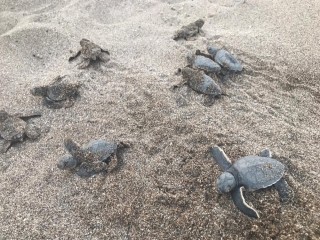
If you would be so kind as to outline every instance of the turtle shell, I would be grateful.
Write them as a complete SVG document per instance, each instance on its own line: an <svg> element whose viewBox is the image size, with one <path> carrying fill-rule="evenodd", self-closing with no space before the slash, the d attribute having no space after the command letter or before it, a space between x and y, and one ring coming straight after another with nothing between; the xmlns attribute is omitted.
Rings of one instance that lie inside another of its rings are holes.
<svg viewBox="0 0 320 240"><path fill-rule="evenodd" d="M247 156L242 158L241 158L233 164L233 168L237 169L239 180L239 184L243 186L248 190L255 190L268 187L274 184L279 181L282 177L284 173L285 169L284 165L278 161L274 159L266 157L252 156Z"/></svg>
<svg viewBox="0 0 320 240"><path fill-rule="evenodd" d="M221 95L222 91L219 85L209 76L203 73L202 71L193 69L187 67L182 69L182 73L183 77L188 83L189 86L194 90L200 93L216 96Z"/></svg>
<svg viewBox="0 0 320 240"><path fill-rule="evenodd" d="M81 51L82 55L83 58L88 59L96 60L96 59L100 54L102 49L99 46L92 42L86 39L82 39L80 42L81 47L82 47Z"/></svg>
<svg viewBox="0 0 320 240"><path fill-rule="evenodd" d="M216 54L214 58L216 63L220 64L221 66L226 68L231 71L239 72L242 71L243 68L239 61L232 55L227 51L223 49L220 49Z"/></svg>
<svg viewBox="0 0 320 240"><path fill-rule="evenodd" d="M27 123L21 119L17 117L15 117L9 116L4 120L0 122L0 136L6 140L11 141L22 141L24 136Z"/></svg>
<svg viewBox="0 0 320 240"><path fill-rule="evenodd" d="M109 142L99 139L101 140L93 140L89 142L85 147L84 145L84 150L88 150L90 152L95 154L99 156L101 162L102 161L107 161L107 160L111 155L117 151L117 144L113 142Z"/></svg>
<svg viewBox="0 0 320 240"><path fill-rule="evenodd" d="M66 99L67 98L66 91L65 89L67 88L66 84L60 83L56 84L54 84L48 87L47 94L48 98L55 101L61 101Z"/></svg>
<svg viewBox="0 0 320 240"><path fill-rule="evenodd" d="M200 69L204 70L208 72L218 72L222 69L221 68L217 63L210 59L206 57L200 55L196 55L198 56L195 56L193 66Z"/></svg>

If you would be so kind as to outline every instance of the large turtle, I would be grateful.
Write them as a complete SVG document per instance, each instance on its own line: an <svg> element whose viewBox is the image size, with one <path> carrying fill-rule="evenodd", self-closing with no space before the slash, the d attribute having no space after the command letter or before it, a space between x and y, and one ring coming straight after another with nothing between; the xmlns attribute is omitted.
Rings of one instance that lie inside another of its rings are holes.
<svg viewBox="0 0 320 240"><path fill-rule="evenodd" d="M69 61L73 61L75 59L79 56L81 56L81 60L79 64L78 68L83 69L88 67L92 62L97 61L108 62L110 59L110 55L109 51L101 48L101 47L87 39L82 39L80 42L81 47L82 48L69 58Z"/></svg>
<svg viewBox="0 0 320 240"><path fill-rule="evenodd" d="M35 117L40 117L42 113L36 112L31 112L27 114L17 113L12 115L3 110L0 110L0 152L4 153L15 143L24 141L26 138L35 139L39 137L40 133L40 129L34 125L26 122L29 119Z"/></svg>
<svg viewBox="0 0 320 240"><path fill-rule="evenodd" d="M90 177L100 173L107 172L108 165L112 157L117 157L116 155L119 145L121 148L121 144L118 145L114 142L110 142L101 139L97 140L90 141L86 146L80 147L77 143L72 140L68 138L64 143L65 147L70 154L65 155L58 161L57 167L62 170L69 170L74 172L81 177Z"/></svg>
<svg viewBox="0 0 320 240"><path fill-rule="evenodd" d="M35 96L42 96L44 105L50 108L58 109L63 107L67 108L73 106L76 99L80 94L79 92L80 84L71 82L69 76L57 76L49 85L41 86L36 87L31 90L31 94Z"/></svg>
<svg viewBox="0 0 320 240"><path fill-rule="evenodd" d="M244 187L248 191L253 191L274 185L278 191L281 200L285 201L289 200L290 190L288 185L283 177L285 170L285 166L277 160L273 159L269 150L265 150L260 153L260 156L248 156L241 158L234 163L231 162L222 149L215 145L211 150L211 152L213 157L224 172L219 177L217 181L218 190L224 193L230 192L234 203L240 211L250 217L259 218L258 212L246 203L242 192Z"/></svg>

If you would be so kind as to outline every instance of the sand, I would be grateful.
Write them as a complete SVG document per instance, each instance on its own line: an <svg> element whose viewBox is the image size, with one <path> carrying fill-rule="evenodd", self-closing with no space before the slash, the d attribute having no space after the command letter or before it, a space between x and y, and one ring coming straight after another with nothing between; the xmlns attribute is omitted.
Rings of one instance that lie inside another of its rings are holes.
<svg viewBox="0 0 320 240"><path fill-rule="evenodd" d="M12 113L30 110L41 110L44 116L33 120L41 129L41 137L35 141L28 140L11 148L7 153L0 155L0 239L320 239L320 185L319 181L320 101L320 47L319 42L320 2L316 0L304 1L214 0L147 0L143 1L63 0L1 0L0 5L0 108ZM282 205L274 188L253 192L245 192L246 200L259 211L261 218L257 220L248 219L235 208L229 195L217 193L215 183L220 171L208 152L208 147L219 144L233 161L242 156L255 154L267 146L273 151L276 158L287 165L286 178L295 193L294 200ZM185 86L175 91L172 86L182 80L175 72L186 64L186 54L197 49L204 51L208 44L228 48L244 65L244 72L219 83L228 95L216 100L212 106L204 106L204 98ZM82 179L56 167L57 161L65 152L63 141L68 136L82 144L98 138L125 142L132 146L121 154L122 164L118 170L104 176ZM41 106L41 99L30 94L29 90L33 87L50 83L56 76L65 74L82 83L81 96L72 108L54 110ZM110 51L112 60L99 68L77 69L76 63L68 63L72 51L77 51L81 38L87 38ZM199 18L204 18L203 34L189 41L175 41L171 39L176 30Z"/></svg>

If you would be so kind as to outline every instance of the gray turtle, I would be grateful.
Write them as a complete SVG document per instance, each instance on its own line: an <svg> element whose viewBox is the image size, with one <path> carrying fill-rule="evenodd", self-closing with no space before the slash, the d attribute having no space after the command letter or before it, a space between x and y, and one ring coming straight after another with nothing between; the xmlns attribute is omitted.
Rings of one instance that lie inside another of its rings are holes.
<svg viewBox="0 0 320 240"><path fill-rule="evenodd" d="M240 62L230 53L224 49L220 49L213 47L209 46L207 49L208 53L214 58L215 62L222 66L224 68L230 71L234 72L238 72L242 71L243 68Z"/></svg>
<svg viewBox="0 0 320 240"><path fill-rule="evenodd" d="M20 114L20 113L12 115L1 109L0 114L0 152L4 153L15 143L24 141L26 138L35 139L39 137L40 133L40 129L34 125L27 122L28 119L35 117L40 117L41 113L37 112L33 112L26 114Z"/></svg>
<svg viewBox="0 0 320 240"><path fill-rule="evenodd" d="M75 59L79 56L81 56L81 60L79 64L78 68L82 69L86 68L91 64L94 62L98 61L107 62L110 60L110 55L109 51L102 49L101 47L94 43L86 39L83 39L80 41L81 49L69 58L69 61L73 61Z"/></svg>
<svg viewBox="0 0 320 240"><path fill-rule="evenodd" d="M220 72L221 68L220 65L215 62L211 59L205 56L201 55L198 55L190 54L187 56L187 60L190 66L191 66L198 69L203 70L207 73L216 73Z"/></svg>
<svg viewBox="0 0 320 240"><path fill-rule="evenodd" d="M57 167L62 170L69 170L74 172L81 177L89 177L100 173L107 172L108 167L108 163L110 162L112 157L116 157L118 146L115 142L110 142L103 140L93 140L83 147L81 147L76 143L70 139L66 139L64 143L66 150L72 155L65 155L58 161Z"/></svg>
<svg viewBox="0 0 320 240"><path fill-rule="evenodd" d="M76 99L80 94L79 89L81 85L77 83L71 83L70 78L67 76L57 76L50 85L36 87L31 90L31 94L35 96L41 96L44 98L43 101L44 105L45 105L50 108L54 108L56 109L64 107L67 108L73 106Z"/></svg>
<svg viewBox="0 0 320 240"><path fill-rule="evenodd" d="M222 95L222 91L220 87L212 78L201 71L187 67L183 68L181 71L184 81L194 90L200 93L202 93L214 97Z"/></svg>
<svg viewBox="0 0 320 240"><path fill-rule="evenodd" d="M217 181L218 190L224 193L230 192L234 203L241 212L250 217L255 218L259 218L258 212L246 203L242 192L244 187L248 191L253 191L274 185L278 191L281 200L286 201L289 199L290 191L287 183L283 177L285 170L285 166L277 160L271 158L271 153L268 149L261 152L260 156L248 156L241 158L234 163L232 163L220 147L215 146L211 150L212 155L220 167L224 172L219 177Z"/></svg>
<svg viewBox="0 0 320 240"><path fill-rule="evenodd" d="M193 37L200 33L200 31L205 22L204 21L203 19L198 19L198 20L194 22L182 27L180 30L176 31L173 37L174 40L183 39L188 40L188 38Z"/></svg>

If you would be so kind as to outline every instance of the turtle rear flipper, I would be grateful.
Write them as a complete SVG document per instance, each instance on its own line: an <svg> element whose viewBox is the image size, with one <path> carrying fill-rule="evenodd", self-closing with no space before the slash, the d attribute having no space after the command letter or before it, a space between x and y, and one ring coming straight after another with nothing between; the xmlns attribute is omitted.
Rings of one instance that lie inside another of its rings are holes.
<svg viewBox="0 0 320 240"><path fill-rule="evenodd" d="M249 217L255 218L259 218L259 216L258 212L247 204L243 196L243 189L242 187L238 187L233 190L232 189L231 195L234 203L239 210L243 213Z"/></svg>
<svg viewBox="0 0 320 240"><path fill-rule="evenodd" d="M210 149L212 150L210 150L213 157L218 164L220 168L222 168L223 171L225 171L231 167L232 166L232 162L231 161L221 148L217 147L219 146L215 146Z"/></svg>
<svg viewBox="0 0 320 240"><path fill-rule="evenodd" d="M274 184L275 187L278 192L280 199L280 201L285 203L289 201L289 200L293 198L293 192L284 178L281 178L279 181Z"/></svg>

